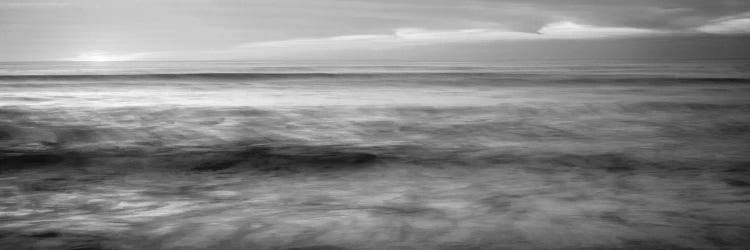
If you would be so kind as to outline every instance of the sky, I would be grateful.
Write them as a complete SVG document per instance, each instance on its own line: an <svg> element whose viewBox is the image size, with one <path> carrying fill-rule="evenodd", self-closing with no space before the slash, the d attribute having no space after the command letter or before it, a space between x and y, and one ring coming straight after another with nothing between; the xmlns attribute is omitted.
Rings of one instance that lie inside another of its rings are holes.
<svg viewBox="0 0 750 250"><path fill-rule="evenodd" d="M0 0L0 61L70 60L77 61L176 60L449 60L465 61L478 60L613 58L750 58L750 1L746 0L382 0L131 0Z"/></svg>

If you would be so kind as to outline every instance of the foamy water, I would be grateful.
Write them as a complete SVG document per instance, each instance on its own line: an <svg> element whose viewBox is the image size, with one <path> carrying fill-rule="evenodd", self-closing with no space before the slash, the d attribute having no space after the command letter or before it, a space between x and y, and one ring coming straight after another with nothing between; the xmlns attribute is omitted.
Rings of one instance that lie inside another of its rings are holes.
<svg viewBox="0 0 750 250"><path fill-rule="evenodd" d="M418 63L377 65L274 64L225 62L76 64L56 63L2 64L0 71L0 245L26 249L600 249L741 249L750 243L750 149L750 63L743 61L602 62L563 61L495 64Z"/></svg>

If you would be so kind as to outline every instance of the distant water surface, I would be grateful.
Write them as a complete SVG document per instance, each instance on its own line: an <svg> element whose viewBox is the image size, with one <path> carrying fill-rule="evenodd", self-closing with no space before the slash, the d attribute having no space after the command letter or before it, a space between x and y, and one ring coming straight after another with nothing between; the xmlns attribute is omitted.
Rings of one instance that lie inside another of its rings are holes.
<svg viewBox="0 0 750 250"><path fill-rule="evenodd" d="M619 61L591 60L491 63L403 62L399 63L127 62L91 63L55 62L0 63L0 245L26 249L611 249L742 249L750 243L750 62L749 60Z"/></svg>

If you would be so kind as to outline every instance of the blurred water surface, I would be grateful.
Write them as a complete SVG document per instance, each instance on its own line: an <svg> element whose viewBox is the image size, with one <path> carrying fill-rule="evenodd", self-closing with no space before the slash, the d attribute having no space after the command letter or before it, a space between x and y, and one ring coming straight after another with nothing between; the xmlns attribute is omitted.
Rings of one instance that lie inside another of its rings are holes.
<svg viewBox="0 0 750 250"><path fill-rule="evenodd" d="M497 63L364 63L152 62L84 63L41 62L0 64L0 246L21 249L605 249L741 249L750 243L750 124L750 61L565 61Z"/></svg>

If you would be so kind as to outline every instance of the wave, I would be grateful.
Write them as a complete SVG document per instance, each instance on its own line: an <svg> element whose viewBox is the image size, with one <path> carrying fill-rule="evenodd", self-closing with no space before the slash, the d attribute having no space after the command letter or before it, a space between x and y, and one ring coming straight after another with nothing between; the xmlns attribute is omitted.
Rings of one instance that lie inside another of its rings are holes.
<svg viewBox="0 0 750 250"><path fill-rule="evenodd" d="M229 80L236 79L273 79L296 78L326 78L346 76L356 76L360 77L370 75L378 75L376 74L351 74L329 73L156 73L154 74L84 74L62 75L55 74L43 75L0 75L0 80L162 80L185 79L225 79Z"/></svg>
<svg viewBox="0 0 750 250"><path fill-rule="evenodd" d="M507 104L478 107L447 107L441 108L426 106L368 107L252 108L184 107L121 107L84 110L69 110L62 108L37 109L19 106L0 107L0 151L4 148L88 148L125 149L130 146L152 150L175 147L215 147L232 142L245 142L256 139L260 142L279 141L302 141L333 144L345 144L349 142L366 143L402 141L404 136L419 136L419 141L436 140L426 144L431 146L451 145L454 139L479 138L501 140L535 141L540 140L574 140L597 138L589 126L610 127L616 131L631 127L636 131L669 137L680 131L696 136L731 136L748 134L747 121L741 118L750 111L750 105L740 103L678 102L674 101L629 102L570 104L546 103L528 104ZM602 130L605 135L617 136L612 131ZM691 122L675 123L677 119Z"/></svg>
<svg viewBox="0 0 750 250"><path fill-rule="evenodd" d="M665 171L681 169L705 170L708 165L711 169L730 172L747 171L747 165L749 161L741 159L727 160L707 160L696 162L686 159L662 159L645 157L635 152L573 152L553 151L540 149L523 151L507 149L487 149L465 148L439 149L416 145L367 146L361 145L322 145L275 143L240 145L236 144L218 145L214 147L196 148L175 148L162 152L128 152L124 149L89 151L66 150L16 151L0 150L0 173L5 173L44 168L64 169L69 168L104 167L121 167L155 171L168 170L183 172L222 172L226 173L249 172L285 174L328 171L353 171L376 167L411 166L440 169L453 168L477 169L486 168L519 169L538 172L558 172L573 171L623 173Z"/></svg>
<svg viewBox="0 0 750 250"><path fill-rule="evenodd" d="M261 80L284 79L302 79L339 78L350 79L395 78L405 79L418 78L429 78L433 79L448 78L465 78L497 80L509 80L546 83L552 82L565 83L705 83L750 83L750 78L734 77L686 77L616 74L572 74L544 73L518 73L496 72L374 72L370 73L352 72L290 72L268 73L217 73L208 72L204 73L159 73L137 74L71 74L67 75L59 74L29 75L0 75L0 81L96 81L119 80Z"/></svg>
<svg viewBox="0 0 750 250"><path fill-rule="evenodd" d="M334 73L312 72L297 72L295 73L171 73L137 74L88 74L66 75L51 74L49 75L0 75L0 80L105 80L165 80L198 79L233 80L277 79L297 79L320 78L366 78L389 77L397 77L410 76L414 77L465 76L513 76L508 74L490 73L462 72L441 72L437 73L427 72L408 72L376 73Z"/></svg>

